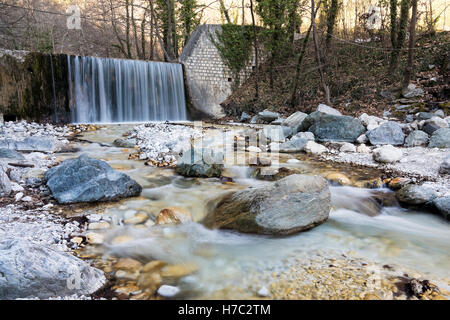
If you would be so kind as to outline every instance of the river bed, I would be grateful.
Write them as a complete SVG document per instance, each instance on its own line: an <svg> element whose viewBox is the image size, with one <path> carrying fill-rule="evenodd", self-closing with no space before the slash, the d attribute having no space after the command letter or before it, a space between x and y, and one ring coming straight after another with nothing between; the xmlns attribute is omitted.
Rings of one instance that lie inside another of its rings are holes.
<svg viewBox="0 0 450 320"><path fill-rule="evenodd" d="M155 260L162 260L174 265L195 265L195 272L175 279L163 279L168 284L177 285L181 290L180 298L254 298L260 288L270 288L272 298L350 298L345 293L330 289L335 294L318 291L311 295L305 275L311 268L322 272L316 272L320 283L322 274L328 279L333 277L333 267L357 275L380 273L380 279L405 275L432 280L442 289L449 290L450 283L448 267L450 263L450 226L443 218L431 214L404 209L394 203L381 208L378 216L369 216L364 208L374 206L373 198L382 193L389 195L391 191L384 189L371 189L331 186L333 209L327 222L312 230L293 236L280 238L245 235L227 231L207 229L200 223L207 213L208 203L224 194L261 183L271 183L252 178L249 167L230 166L226 170L233 179L232 183L216 179L187 179L176 174L173 169L146 166L143 161L127 159L136 150L113 147L112 142L134 126L132 124L102 126L99 130L82 133L83 142L73 143L81 150L76 153L60 154L60 160L75 157L82 153L108 162L113 168L125 172L143 186L141 197L89 209L85 214L101 214L105 220L112 222L113 228L101 232L105 234L105 240L102 246L90 247L106 260L109 256L134 258L144 262ZM333 172L344 173L353 180L363 181L380 178L380 173L373 170L317 161L304 155L289 155L280 158L280 163L286 166L301 169L303 173L327 175ZM153 221L160 210L168 207L183 207L191 212L194 222L176 226L124 225L122 221L137 212L145 212ZM119 237L126 237L127 241L118 243L113 241ZM289 158L301 160L297 163L285 163ZM294 289L280 290L290 282ZM384 275L388 270L394 270L388 275ZM381 298L391 298L380 293Z"/></svg>

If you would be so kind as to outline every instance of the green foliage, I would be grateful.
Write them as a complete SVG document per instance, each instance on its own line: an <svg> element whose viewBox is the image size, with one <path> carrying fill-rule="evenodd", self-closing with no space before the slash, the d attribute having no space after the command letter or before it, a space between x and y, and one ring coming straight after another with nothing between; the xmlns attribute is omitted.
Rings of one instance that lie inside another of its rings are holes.
<svg viewBox="0 0 450 320"><path fill-rule="evenodd" d="M191 34L197 27L200 23L200 18L198 15L198 11L199 5L197 4L197 0L181 0L177 12L178 17L181 22L181 26L180 27L182 39L184 40L183 47L187 42Z"/></svg>
<svg viewBox="0 0 450 320"><path fill-rule="evenodd" d="M234 80L234 88L238 88L240 79L239 74L247 65L250 59L252 51L252 35L253 29L249 26L243 26L232 24L222 25L222 32L217 31L216 33L217 41L212 34L211 36L211 40L217 48L225 65L231 70Z"/></svg>

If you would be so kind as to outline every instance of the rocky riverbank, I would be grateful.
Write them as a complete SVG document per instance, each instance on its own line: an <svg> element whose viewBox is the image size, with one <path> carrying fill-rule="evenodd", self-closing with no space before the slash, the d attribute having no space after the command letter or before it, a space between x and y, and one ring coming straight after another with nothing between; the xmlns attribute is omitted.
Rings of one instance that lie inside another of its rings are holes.
<svg viewBox="0 0 450 320"><path fill-rule="evenodd" d="M134 299L154 299L177 297L202 297L202 292L192 292L188 279L194 280L201 269L201 260L218 255L206 242L182 252L195 251L193 262L175 249L196 234L208 232L195 226L199 219L188 204L179 207L177 196L187 200L182 193L171 195L173 206L158 204L156 208L148 202L161 202L161 191L173 182L179 190L187 190L207 179L189 178L179 180L171 168L177 169L180 157L202 138L204 150L225 147L227 140L220 140L222 133L230 133L232 146L239 156L245 155L246 163L255 172L261 169L273 170L273 179L261 176L260 203L249 201L245 206L260 208L262 216L268 207L272 213L282 212L272 191L263 186L273 184L262 180L280 180L286 197L307 202L317 195L294 179L303 193L294 193L284 185L282 178L302 173L302 156L331 163L348 163L379 168L386 173L384 181L377 176L373 188L385 184L398 191L398 198L423 208L448 196L448 175L442 168L447 149L400 148L409 161L387 164L378 162L373 155L376 146L365 145L370 153L357 152L363 144L346 142L323 141L329 133L317 124L314 130L320 138L310 131L293 132L299 125L291 121L291 127L279 125L222 125L206 126L201 130L190 125L153 124L139 125L113 143L100 143L97 148L105 148L115 155L147 165L140 175L135 173L133 178L145 176L146 180L137 179L143 186L143 196L117 202L108 202L139 194L113 187L115 182L134 183L110 167L128 167L115 164L106 154L98 157L112 163L80 157L72 152L95 145L75 134L102 128L91 126L68 126L58 127L21 122L4 124L0 144L2 183L0 214L0 235L5 236L0 245L0 253L5 261L24 251L31 252L19 262L38 264L49 260L54 268L36 271L39 279L53 279L51 292L23 291L28 285L21 277L0 263L0 271L4 270L17 279L14 285L17 290L0 281L0 294L13 298L78 299L103 298ZM403 266L388 266L349 254L342 256L331 252L314 254L309 252L303 257L296 254L273 274L264 270L255 273L240 285L218 290L217 297L244 298L309 299L438 299L448 297L449 280L424 273L418 273ZM218 173L200 193L213 193L211 187L222 190L217 195L234 194L230 198L246 200L249 190L234 181L229 172L235 162L217 167ZM62 282L63 277L72 279L72 267L83 275L80 289L67 290L67 284ZM320 224L328 218L329 208L317 222L313 216L300 227L284 225L288 233ZM351 179L342 174L326 177L332 185L352 185ZM266 222L266 230L279 228L282 220L264 216L254 220ZM376 266L380 285L375 291L365 280L374 272L368 266ZM321 178L316 184L320 186L316 193L323 193L329 207L329 193L325 179ZM201 163L201 167L190 167L190 174L198 174L209 167L211 163ZM421 187L441 185L438 190L412 189L419 183ZM429 155L434 163L425 168L419 164ZM279 146L290 142L289 152L278 153ZM69 181L61 181L65 174L78 188L66 188ZM254 137L266 142L255 147L251 142ZM68 189L72 200L63 205ZM332 192L331 198L336 208L336 194ZM365 160L358 164L357 157L360 153ZM121 193L112 199L110 190ZM375 204L376 215L380 213L380 204ZM168 255L165 248L176 250ZM58 259L65 262L65 267L57 263ZM54 175L57 183L48 182ZM95 166L89 179L86 175ZM428 170L429 174L421 174L421 170ZM338 136L349 134L337 131ZM174 225L181 225L181 233ZM52 272L62 273L61 278ZM345 200L344 209L350 205ZM340 120L333 118L331 124ZM325 118L326 125L331 119Z"/></svg>

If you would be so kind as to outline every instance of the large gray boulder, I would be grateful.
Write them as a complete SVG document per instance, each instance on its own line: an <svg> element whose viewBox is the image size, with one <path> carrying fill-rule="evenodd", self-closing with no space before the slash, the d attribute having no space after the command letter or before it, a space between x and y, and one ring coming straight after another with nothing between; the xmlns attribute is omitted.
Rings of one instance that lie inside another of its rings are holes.
<svg viewBox="0 0 450 320"><path fill-rule="evenodd" d="M424 186L414 185L407 185L399 190L396 194L397 197L400 202L412 205L421 205L429 203L435 199L437 195L436 191L430 188Z"/></svg>
<svg viewBox="0 0 450 320"><path fill-rule="evenodd" d="M136 139L116 139L113 143L114 146L121 148L133 148L135 147L137 143Z"/></svg>
<svg viewBox="0 0 450 320"><path fill-rule="evenodd" d="M25 152L54 152L60 150L63 145L56 137L37 136L26 137L24 140L17 141L12 139L0 139L0 148L4 148L14 150Z"/></svg>
<svg viewBox="0 0 450 320"><path fill-rule="evenodd" d="M309 131L313 133L318 141L323 142L329 141L348 142L355 142L366 130L360 120L349 116L341 116L326 114L319 112L314 112L305 119L302 125L302 129L311 124L307 129L301 131Z"/></svg>
<svg viewBox="0 0 450 320"><path fill-rule="evenodd" d="M127 175L111 168L106 162L90 158L82 154L79 158L67 160L63 162L59 165L47 171L44 178L51 192L58 202L66 204L86 202L113 201L129 197L138 196L142 190L141 186Z"/></svg>
<svg viewBox="0 0 450 320"><path fill-rule="evenodd" d="M90 266L85 262L68 253L55 251L44 246L35 244L22 239L0 239L0 299L11 299L35 297L42 299L58 296L66 296L75 294L82 295L87 295L93 293L102 287L106 281L103 272Z"/></svg>
<svg viewBox="0 0 450 320"><path fill-rule="evenodd" d="M245 233L273 235L288 235L307 230L327 221L331 207L330 192L327 181L323 177L294 174L274 183L255 187L251 187L241 191L227 195L219 202L215 208L204 220L206 226L213 228L230 229Z"/></svg>
<svg viewBox="0 0 450 320"><path fill-rule="evenodd" d="M268 126L264 126L261 138L264 139L268 140L272 142L285 142L286 138L292 135L292 130L290 127L284 126L280 126L270 125Z"/></svg>
<svg viewBox="0 0 450 320"><path fill-rule="evenodd" d="M450 220L450 196L447 196L443 197L435 198L433 202L434 206L438 209L439 212L445 219Z"/></svg>
<svg viewBox="0 0 450 320"><path fill-rule="evenodd" d="M423 131L419 130L414 130L416 131L411 132L405 140L405 146L408 147L424 146L428 145L429 141L429 137L427 133Z"/></svg>
<svg viewBox="0 0 450 320"><path fill-rule="evenodd" d="M299 111L297 112L296 112L287 118L282 124L284 126L290 127L292 130L294 135L297 131L298 133L303 122L308 115L305 113Z"/></svg>
<svg viewBox="0 0 450 320"><path fill-rule="evenodd" d="M400 125L395 122L390 121L385 123L384 123L377 128L369 131L366 134L369 140L372 145L403 145L405 140L405 136L402 129Z"/></svg>
<svg viewBox="0 0 450 320"><path fill-rule="evenodd" d="M12 149L2 148L0 150L0 158L12 159L17 160L23 160L25 159L23 155L20 153Z"/></svg>
<svg viewBox="0 0 450 320"><path fill-rule="evenodd" d="M309 132L300 132L289 140L284 143L279 145L279 152L282 153L297 153L303 151L308 141L315 141L315 138L313 133Z"/></svg>
<svg viewBox="0 0 450 320"><path fill-rule="evenodd" d="M442 128L440 129L435 131L432 136L428 147L431 148L450 148L450 128Z"/></svg>
<svg viewBox="0 0 450 320"><path fill-rule="evenodd" d="M397 162L401 160L403 156L403 154L402 150L393 146L389 145L385 145L378 148L373 151L373 159L378 162L383 163L393 163Z"/></svg>
<svg viewBox="0 0 450 320"><path fill-rule="evenodd" d="M187 177L199 177L204 178L221 177L224 168L223 163L223 153L219 152L216 153L214 149L205 148L201 149L195 148L197 149L192 149L185 152L182 157L178 160L176 168L176 172L181 175Z"/></svg>

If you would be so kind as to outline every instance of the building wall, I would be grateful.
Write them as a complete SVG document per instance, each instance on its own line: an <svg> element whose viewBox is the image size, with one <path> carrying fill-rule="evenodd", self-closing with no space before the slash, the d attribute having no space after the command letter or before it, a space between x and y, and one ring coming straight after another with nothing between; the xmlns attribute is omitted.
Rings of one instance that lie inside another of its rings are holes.
<svg viewBox="0 0 450 320"><path fill-rule="evenodd" d="M188 43L183 50L180 60L184 65L185 71L186 84L193 107L198 110L212 117L217 118L223 117L224 113L220 104L230 96L232 92L233 78L232 74L228 68L222 61L219 51L211 40L211 35L216 38L216 32L221 30L220 25L201 25L193 34ZM241 71L240 78L240 83L242 83L249 77L255 61L248 62L247 69ZM254 60L254 56L252 53L252 59Z"/></svg>

